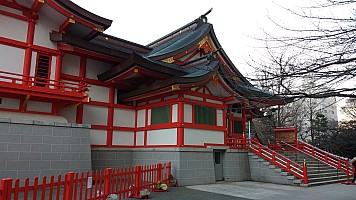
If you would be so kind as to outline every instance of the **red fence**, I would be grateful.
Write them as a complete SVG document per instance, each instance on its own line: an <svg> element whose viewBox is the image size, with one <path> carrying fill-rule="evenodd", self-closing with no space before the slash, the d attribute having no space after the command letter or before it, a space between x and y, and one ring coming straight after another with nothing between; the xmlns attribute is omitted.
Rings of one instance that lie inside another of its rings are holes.
<svg viewBox="0 0 356 200"><path fill-rule="evenodd" d="M307 143L305 143L300 141L296 144L296 148L300 151L317 159L325 163L338 169L343 171L349 176L353 174L353 169L349 162L347 158L343 158L322 150Z"/></svg>
<svg viewBox="0 0 356 200"><path fill-rule="evenodd" d="M73 92L80 93L84 93L87 88L87 86L86 85L73 82L59 81L52 80L39 77L21 75L21 74L12 73L10 72L0 71L0 82L4 82L6 83L27 85L32 87L35 86L53 89L57 89L63 91Z"/></svg>
<svg viewBox="0 0 356 200"><path fill-rule="evenodd" d="M61 174L57 177L51 176L48 182L47 177L42 177L42 183L39 183L39 178L37 177L33 179L33 183L30 184L30 180L28 178L23 182L24 186L20 186L20 181L18 178L13 184L13 180L9 178L0 180L0 200L12 200L25 199L42 200L46 199L51 200L57 200L61 199L66 200L86 200L105 199L110 194L114 194L118 195L118 199L122 199L132 197L139 197L139 192L143 189L147 189L151 191L156 188L156 183L160 180L164 181L168 184L168 177L171 173L171 162L168 163L144 166L140 166L116 169L107 168L107 169L98 171L77 173L70 172L66 174L63 180Z"/></svg>

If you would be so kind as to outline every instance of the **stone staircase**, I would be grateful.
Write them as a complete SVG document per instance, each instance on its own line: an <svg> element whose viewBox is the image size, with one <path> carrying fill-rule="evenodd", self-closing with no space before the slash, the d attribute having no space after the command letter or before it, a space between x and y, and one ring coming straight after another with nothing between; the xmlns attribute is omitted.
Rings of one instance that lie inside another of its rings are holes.
<svg viewBox="0 0 356 200"><path fill-rule="evenodd" d="M296 185L300 184L300 186L307 187L328 184L337 183L341 182L346 181L347 178L346 173L328 165L308 155L304 154L300 152L287 152L281 151L277 153L279 153L298 163L298 164L303 165L305 159L308 171L308 184L305 184L300 180L297 179L293 181ZM283 173L283 169L280 173L287 175L289 175L288 171Z"/></svg>

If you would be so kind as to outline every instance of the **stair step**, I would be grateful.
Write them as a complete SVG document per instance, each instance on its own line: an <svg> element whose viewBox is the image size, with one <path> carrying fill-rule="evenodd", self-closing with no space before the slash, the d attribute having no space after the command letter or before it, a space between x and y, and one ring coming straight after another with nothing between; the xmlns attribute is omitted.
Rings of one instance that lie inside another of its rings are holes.
<svg viewBox="0 0 356 200"><path fill-rule="evenodd" d="M347 176L345 175L344 175L336 173L317 173L309 174L308 172L308 176L309 178L318 177L328 177L332 176L330 177L336 177L334 176L338 177L343 176Z"/></svg>
<svg viewBox="0 0 356 200"><path fill-rule="evenodd" d="M347 179L337 179L339 180L334 180L324 181L316 182L305 184L304 183L300 184L300 186L305 187L317 186L321 185L330 184L342 182L346 180Z"/></svg>
<svg viewBox="0 0 356 200"><path fill-rule="evenodd" d="M344 179L344 177L336 176L328 176L326 177L322 177L308 178L308 180L310 183L317 182L331 181L334 180Z"/></svg>

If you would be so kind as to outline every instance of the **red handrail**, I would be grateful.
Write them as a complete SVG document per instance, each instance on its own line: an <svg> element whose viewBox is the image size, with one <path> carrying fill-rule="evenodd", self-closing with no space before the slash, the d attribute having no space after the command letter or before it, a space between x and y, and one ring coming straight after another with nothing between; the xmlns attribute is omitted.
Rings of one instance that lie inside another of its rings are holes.
<svg viewBox="0 0 356 200"><path fill-rule="evenodd" d="M41 85L40 87L42 87L61 90L62 91L68 91L80 93L84 93L87 89L87 85L85 84L76 83L64 81L59 81L38 77L32 76L28 76L20 74L9 72L4 71L0 71L0 81L3 82L7 82L15 84L23 84L31 86L31 87Z"/></svg>
<svg viewBox="0 0 356 200"><path fill-rule="evenodd" d="M283 169L294 175L298 178L302 179L304 184L308 184L308 180L307 169L306 165L302 166L286 157L272 150L267 147L256 141L247 139L227 138L227 145L234 149L247 149L257 154L273 164L274 165L276 165L282 169Z"/></svg>
<svg viewBox="0 0 356 200"><path fill-rule="evenodd" d="M314 158L323 162L340 170L344 170L346 174L351 175L353 174L353 170L352 166L349 165L349 162L347 158L340 157L327 152L302 141L299 141L296 146L300 151L313 157Z"/></svg>

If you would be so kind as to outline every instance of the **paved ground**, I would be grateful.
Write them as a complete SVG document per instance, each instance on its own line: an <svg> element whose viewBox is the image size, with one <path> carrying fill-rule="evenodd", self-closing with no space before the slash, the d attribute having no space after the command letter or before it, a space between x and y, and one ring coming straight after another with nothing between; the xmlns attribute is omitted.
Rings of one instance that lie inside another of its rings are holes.
<svg viewBox="0 0 356 200"><path fill-rule="evenodd" d="M306 188L265 183L247 181L245 182L222 182L215 184L190 186L186 187L169 188L169 192L164 192L158 193L152 192L150 196L151 199L164 200L187 200L191 199L198 200L209 200L213 199L222 200L245 200L249 199L278 200L356 200L356 185L330 184L331 185L318 186Z"/></svg>

